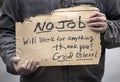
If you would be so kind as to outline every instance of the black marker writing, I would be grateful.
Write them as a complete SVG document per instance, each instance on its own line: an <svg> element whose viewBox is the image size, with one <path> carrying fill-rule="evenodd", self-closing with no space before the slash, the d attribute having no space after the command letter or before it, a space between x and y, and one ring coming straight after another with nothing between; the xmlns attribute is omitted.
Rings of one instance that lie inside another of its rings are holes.
<svg viewBox="0 0 120 82"><path fill-rule="evenodd" d="M46 43L55 41L55 38L53 37L46 38L44 37L39 37L39 42L41 43L46 42Z"/></svg>
<svg viewBox="0 0 120 82"><path fill-rule="evenodd" d="M37 34L45 32L51 32L55 27L58 31L59 33L61 29L62 32L62 30L67 31L71 31L72 30L77 31L73 29L77 28L79 29L77 30L82 31L80 30L86 27L85 23L81 21L81 16L79 16L78 21L78 22L77 24L75 19L75 21L73 20L63 20L56 22L59 24L59 28L58 26L54 26L56 25L52 22L51 21L47 22L46 21L42 22L37 22L36 26L33 32L35 32ZM63 29L68 28L68 30L65 30ZM78 23L78 27L77 26Z"/></svg>
<svg viewBox="0 0 120 82"><path fill-rule="evenodd" d="M57 44L51 48L55 48L56 52L57 50L61 50L72 49L77 49L78 48L77 44L67 44L66 46L61 43L59 44Z"/></svg>
<svg viewBox="0 0 120 82"><path fill-rule="evenodd" d="M85 48L85 50L90 49L90 46L88 45L82 44L80 45L79 46L80 51L81 53L83 49L84 50Z"/></svg>
<svg viewBox="0 0 120 82"><path fill-rule="evenodd" d="M57 52L57 50L68 49L62 45L62 43L58 44L57 44L51 48L55 48L56 50Z"/></svg>
<svg viewBox="0 0 120 82"><path fill-rule="evenodd" d="M86 52L80 53L81 52L77 53L76 54L76 58L77 58L81 59L79 58L84 59L90 59L88 58L92 59L90 58L96 58L97 56L97 52L95 53L89 52L91 53Z"/></svg>
<svg viewBox="0 0 120 82"><path fill-rule="evenodd" d="M24 36L23 41L24 46L25 45L32 44L36 44L36 37L29 37L25 38Z"/></svg>
<svg viewBox="0 0 120 82"><path fill-rule="evenodd" d="M58 62L71 61L72 57L73 57L73 53L71 51L70 54L66 55L61 54L58 52L56 52L53 56L53 58L52 59L57 61Z"/></svg>

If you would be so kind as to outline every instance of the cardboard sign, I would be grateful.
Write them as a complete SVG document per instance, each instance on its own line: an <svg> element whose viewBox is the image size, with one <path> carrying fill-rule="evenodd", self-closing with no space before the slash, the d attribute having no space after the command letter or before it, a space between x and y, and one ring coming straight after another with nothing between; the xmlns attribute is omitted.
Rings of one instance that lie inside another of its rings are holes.
<svg viewBox="0 0 120 82"><path fill-rule="evenodd" d="M16 53L21 59L20 63L24 63L26 59L28 59L32 58L40 62L40 66L53 66L72 65L81 65L98 64L99 62L100 57L101 53L100 36L100 33L91 31L86 23L87 20L90 15L96 12L98 12L98 9L90 6L86 6L85 5L81 6L63 9L59 9L51 13L53 14L49 15L45 15L34 17L28 20L23 23L16 23Z"/></svg>

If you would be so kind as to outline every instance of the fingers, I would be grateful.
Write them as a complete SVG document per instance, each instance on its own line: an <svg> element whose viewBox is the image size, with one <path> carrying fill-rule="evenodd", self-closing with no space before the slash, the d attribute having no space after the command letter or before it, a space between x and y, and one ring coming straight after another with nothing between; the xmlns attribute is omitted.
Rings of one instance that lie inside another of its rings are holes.
<svg viewBox="0 0 120 82"><path fill-rule="evenodd" d="M97 21L98 22L107 22L106 17L102 16L104 17L100 17L88 18L90 19L86 22L90 23L95 22Z"/></svg>
<svg viewBox="0 0 120 82"><path fill-rule="evenodd" d="M32 59L28 61L26 67L27 70L31 72L35 71L38 67L39 63L35 61Z"/></svg>
<svg viewBox="0 0 120 82"><path fill-rule="evenodd" d="M38 69L39 66L38 65L40 64L32 59L29 60L25 60L27 61L22 65L18 71L20 75L25 75L29 74L33 72L37 69Z"/></svg>
<svg viewBox="0 0 120 82"><path fill-rule="evenodd" d="M107 25L107 21L106 16L102 13L99 12L95 13L89 17L88 21L87 22L88 25L92 31L94 31L104 33L106 31Z"/></svg>
<svg viewBox="0 0 120 82"><path fill-rule="evenodd" d="M20 57L12 57L11 60L13 63L16 63L20 61Z"/></svg>
<svg viewBox="0 0 120 82"><path fill-rule="evenodd" d="M37 69L38 69L39 65L39 62L36 61L32 59L28 60L26 60L24 64L20 65L18 65L18 63L20 60L20 58L18 57L14 57L11 59L14 67L17 73L21 75L25 75L29 74L33 72Z"/></svg>
<svg viewBox="0 0 120 82"><path fill-rule="evenodd" d="M98 12L95 13L89 16L91 17L88 18L99 17L104 16L105 18L105 14Z"/></svg>
<svg viewBox="0 0 120 82"><path fill-rule="evenodd" d="M101 27L97 28L94 28L90 27L91 30L97 32L104 33L106 29Z"/></svg>
<svg viewBox="0 0 120 82"><path fill-rule="evenodd" d="M87 24L91 27L100 28L106 26L106 23L102 22L92 22L94 23L89 23Z"/></svg>

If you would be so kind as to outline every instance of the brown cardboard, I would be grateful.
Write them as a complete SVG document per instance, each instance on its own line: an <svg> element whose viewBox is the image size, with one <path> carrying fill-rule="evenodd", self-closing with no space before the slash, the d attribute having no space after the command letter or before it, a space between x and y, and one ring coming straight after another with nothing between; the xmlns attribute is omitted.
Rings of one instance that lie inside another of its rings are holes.
<svg viewBox="0 0 120 82"><path fill-rule="evenodd" d="M89 6L90 5L84 5L82 6L74 7L63 9L59 9L55 11L52 12L51 15L45 15L33 17L28 20L24 21L24 23L16 23L16 52L17 56L20 56L21 60L20 62L24 64L25 60L32 58L40 62L40 66L54 66L73 65L83 65L98 64L101 54L100 35L100 33L95 32L91 31L86 23L87 20L90 15L96 12L100 12L99 11L97 8Z"/></svg>

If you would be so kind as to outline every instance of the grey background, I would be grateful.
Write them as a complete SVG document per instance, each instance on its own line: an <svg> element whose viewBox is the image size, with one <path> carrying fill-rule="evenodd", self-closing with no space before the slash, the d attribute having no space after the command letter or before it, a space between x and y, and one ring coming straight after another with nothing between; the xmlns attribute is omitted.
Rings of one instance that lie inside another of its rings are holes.
<svg viewBox="0 0 120 82"><path fill-rule="evenodd" d="M103 82L120 82L120 48L114 48L116 49L111 49L107 50L106 55L105 72L103 79ZM0 82L19 82L19 76L15 76L10 74L6 72L5 64L3 62L1 58L0 59ZM1 15L1 11L0 13Z"/></svg>

